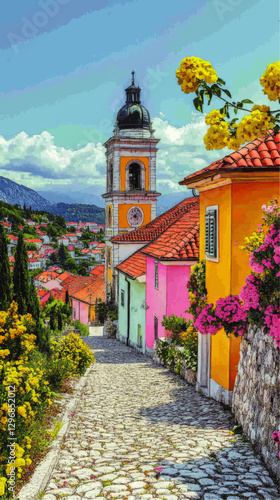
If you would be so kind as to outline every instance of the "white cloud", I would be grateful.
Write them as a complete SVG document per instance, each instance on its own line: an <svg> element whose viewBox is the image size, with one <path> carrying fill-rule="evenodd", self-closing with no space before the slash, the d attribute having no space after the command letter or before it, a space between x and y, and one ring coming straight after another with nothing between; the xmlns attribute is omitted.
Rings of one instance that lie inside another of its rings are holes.
<svg viewBox="0 0 280 500"><path fill-rule="evenodd" d="M105 149L101 142L95 143L90 142L84 147L74 150L55 145L53 136L46 130L39 135L29 136L23 131L9 141L0 135L0 174L36 190L55 190L58 186L60 191L64 187L69 194L75 191L97 186L102 190L105 185ZM206 127L203 115L198 115L194 113L191 122L178 128L170 124L163 116L154 118L153 125L155 136L160 139L159 150L157 156L157 176L158 188L165 193L169 193L182 189L178 184L185 176L208 165L229 152L206 151L203 140L206 131Z"/></svg>

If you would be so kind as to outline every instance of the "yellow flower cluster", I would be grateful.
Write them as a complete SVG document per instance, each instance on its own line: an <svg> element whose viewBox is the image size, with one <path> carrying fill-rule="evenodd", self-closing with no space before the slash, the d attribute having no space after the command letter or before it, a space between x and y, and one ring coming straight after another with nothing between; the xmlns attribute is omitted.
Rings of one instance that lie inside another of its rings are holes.
<svg viewBox="0 0 280 500"><path fill-rule="evenodd" d="M187 93L194 92L197 90L199 83L203 80L210 84L216 82L218 78L217 73L209 62L197 57L192 57L183 58L180 64L179 69L176 70L176 76L183 92Z"/></svg>
<svg viewBox="0 0 280 500"><path fill-rule="evenodd" d="M266 70L260 79L260 84L264 87L263 91L268 97L271 101L275 101L280 98L280 61L276 61L276 62L268 65Z"/></svg>
<svg viewBox="0 0 280 500"><path fill-rule="evenodd" d="M267 131L275 126L268 112L269 108L265 106L257 106L257 105L252 108L250 115L245 115L239 123L237 128L236 137L237 141L241 144L253 140L258 137L264 137Z"/></svg>
<svg viewBox="0 0 280 500"><path fill-rule="evenodd" d="M3 477L0 477L0 496L3 496L5 492L5 485L7 481L7 478Z"/></svg>
<svg viewBox="0 0 280 500"><path fill-rule="evenodd" d="M213 124L209 128L206 134L203 139L207 150L218 149L222 149L227 146L229 139L229 124L225 121L221 121Z"/></svg>
<svg viewBox="0 0 280 500"><path fill-rule="evenodd" d="M259 248L263 242L264 240L265 234L263 231L258 233L257 232L253 232L249 237L245 237L244 240L245 245L243 245L239 246L240 249L248 251L250 253L254 250Z"/></svg>
<svg viewBox="0 0 280 500"><path fill-rule="evenodd" d="M32 317L28 314L20 317L17 313L18 306L16 302L12 302L7 312L1 311L0 314L0 345L1 343L0 357L8 361L15 359L19 361L27 361L29 357L30 352L35 349L36 336L27 332L33 324Z"/></svg>
<svg viewBox="0 0 280 500"><path fill-rule="evenodd" d="M71 373L83 373L88 366L95 361L94 354L90 349L83 341L79 336L72 332L67 335L63 337L60 341L51 341L51 350L54 356L60 359L68 361L71 365L72 369Z"/></svg>

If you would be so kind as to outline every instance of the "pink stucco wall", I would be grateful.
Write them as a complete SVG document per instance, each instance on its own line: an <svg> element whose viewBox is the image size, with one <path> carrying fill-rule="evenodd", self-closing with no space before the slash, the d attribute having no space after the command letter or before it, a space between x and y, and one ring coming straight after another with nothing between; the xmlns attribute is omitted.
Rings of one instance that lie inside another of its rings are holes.
<svg viewBox="0 0 280 500"><path fill-rule="evenodd" d="M78 320L82 323L88 326L88 305L79 301L72 299L72 319L73 321Z"/></svg>
<svg viewBox="0 0 280 500"><path fill-rule="evenodd" d="M188 295L186 285L189 279L190 273L190 265L164 265L159 262L158 267L158 290L154 286L154 259L147 256L146 283L146 302L149 307L146 312L146 345L153 350L154 340L154 316L158 316L158 337L165 337L165 330L161 323L163 319L163 315L169 315L174 314L178 316L184 316L187 320L191 316L184 312L189 306Z"/></svg>

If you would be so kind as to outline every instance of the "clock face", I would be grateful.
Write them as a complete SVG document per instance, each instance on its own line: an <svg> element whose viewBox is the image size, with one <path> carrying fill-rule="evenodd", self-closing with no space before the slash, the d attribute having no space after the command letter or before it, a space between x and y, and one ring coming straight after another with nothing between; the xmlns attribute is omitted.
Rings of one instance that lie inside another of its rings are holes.
<svg viewBox="0 0 280 500"><path fill-rule="evenodd" d="M127 218L128 224L132 227L136 227L140 226L143 222L143 218L144 218L143 212L139 207L135 206L135 207L130 208L127 214Z"/></svg>

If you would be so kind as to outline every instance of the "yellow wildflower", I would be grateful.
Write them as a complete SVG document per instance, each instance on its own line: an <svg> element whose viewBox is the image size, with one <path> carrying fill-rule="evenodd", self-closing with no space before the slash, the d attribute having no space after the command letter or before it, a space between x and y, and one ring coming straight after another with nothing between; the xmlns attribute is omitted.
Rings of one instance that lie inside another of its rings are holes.
<svg viewBox="0 0 280 500"><path fill-rule="evenodd" d="M264 87L263 91L268 97L271 101L275 101L280 98L280 61L276 61L276 62L268 65L266 70L260 79L260 84Z"/></svg>

